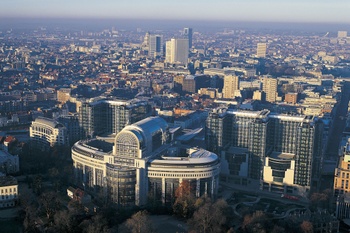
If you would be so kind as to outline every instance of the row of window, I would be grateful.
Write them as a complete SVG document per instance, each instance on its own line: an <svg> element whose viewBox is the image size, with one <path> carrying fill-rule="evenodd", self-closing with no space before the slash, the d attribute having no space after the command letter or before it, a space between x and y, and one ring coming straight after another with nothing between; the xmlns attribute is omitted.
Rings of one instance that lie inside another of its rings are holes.
<svg viewBox="0 0 350 233"><path fill-rule="evenodd" d="M11 189L13 188L3 188L5 189L1 189L1 194L6 193L12 193L12 190L15 194L17 191L17 189L15 188Z"/></svg>

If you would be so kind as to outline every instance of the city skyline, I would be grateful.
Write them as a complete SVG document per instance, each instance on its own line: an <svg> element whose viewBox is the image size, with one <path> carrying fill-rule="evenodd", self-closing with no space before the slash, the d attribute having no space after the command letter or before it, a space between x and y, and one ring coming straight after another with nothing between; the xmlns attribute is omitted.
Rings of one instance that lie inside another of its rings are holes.
<svg viewBox="0 0 350 233"><path fill-rule="evenodd" d="M167 0L145 1L136 0L116 2L107 0L102 4L96 1L90 0L84 1L84 4L76 0L69 1L65 0L58 1L58 0L45 1L41 0L15 0L11 1L5 0L2 4L0 11L0 18L73 18L126 19L163 19L172 20L176 19L187 20L221 20L273 22L296 22L325 23L350 23L350 15L346 13L350 6L350 2L343 0L328 1L322 0L316 3L312 0L280 1L275 0L265 1L259 1L253 0L244 1L233 0L235 1L221 0L215 2L206 0L204 1L193 0L187 1L171 1Z"/></svg>

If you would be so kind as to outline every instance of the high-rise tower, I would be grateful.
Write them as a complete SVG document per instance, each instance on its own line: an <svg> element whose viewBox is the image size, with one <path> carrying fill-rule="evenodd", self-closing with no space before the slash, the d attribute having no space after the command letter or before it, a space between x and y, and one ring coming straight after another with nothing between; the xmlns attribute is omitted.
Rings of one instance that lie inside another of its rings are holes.
<svg viewBox="0 0 350 233"><path fill-rule="evenodd" d="M258 43L257 46L257 57L262 58L266 57L267 45L266 43Z"/></svg>
<svg viewBox="0 0 350 233"><path fill-rule="evenodd" d="M278 80L274 78L270 77L264 77L263 82L263 91L265 92L266 96L266 101L271 102L275 102L277 97L277 92Z"/></svg>
<svg viewBox="0 0 350 233"><path fill-rule="evenodd" d="M172 38L171 40L166 42L166 62L171 63L179 63L187 65L188 61L189 49L188 45L189 45L188 39L176 39Z"/></svg>
<svg viewBox="0 0 350 233"><path fill-rule="evenodd" d="M234 75L226 75L224 78L223 96L225 98L234 98L235 96L235 92L239 90L239 77Z"/></svg>
<svg viewBox="0 0 350 233"><path fill-rule="evenodd" d="M189 49L193 48L192 47L192 38L193 32L192 28L184 28L183 33L184 36L187 40L188 38Z"/></svg>
<svg viewBox="0 0 350 233"><path fill-rule="evenodd" d="M159 56L163 54L163 36L161 35L149 35L149 45L148 54L150 57L154 57Z"/></svg>

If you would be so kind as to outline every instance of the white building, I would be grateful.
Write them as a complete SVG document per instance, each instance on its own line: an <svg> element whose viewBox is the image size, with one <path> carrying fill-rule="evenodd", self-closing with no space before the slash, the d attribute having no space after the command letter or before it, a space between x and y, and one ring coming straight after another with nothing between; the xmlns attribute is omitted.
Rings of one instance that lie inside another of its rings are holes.
<svg viewBox="0 0 350 233"><path fill-rule="evenodd" d="M0 196L1 194L0 203L0 208L4 208L13 207L16 205L18 198L18 184L17 180L13 177L9 176L1 176L0 179Z"/></svg>
<svg viewBox="0 0 350 233"><path fill-rule="evenodd" d="M178 39L172 38L171 40L166 42L166 62L171 63L171 64L178 63L187 65L188 61L189 51L189 43L188 39Z"/></svg>
<svg viewBox="0 0 350 233"><path fill-rule="evenodd" d="M65 145L68 143L67 136L67 129L63 125L56 121L55 120L43 117L39 117L34 120L30 128L30 136L31 140L36 147L42 150L47 150L51 147L58 145L59 146Z"/></svg>

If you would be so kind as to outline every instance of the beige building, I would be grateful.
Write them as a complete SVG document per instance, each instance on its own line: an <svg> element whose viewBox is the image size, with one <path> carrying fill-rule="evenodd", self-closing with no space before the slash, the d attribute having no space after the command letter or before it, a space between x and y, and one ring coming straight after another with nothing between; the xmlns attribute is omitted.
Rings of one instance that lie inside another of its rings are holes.
<svg viewBox="0 0 350 233"><path fill-rule="evenodd" d="M235 98L235 92L239 90L239 77L234 75L226 75L224 78L223 96L225 98L226 98L230 99Z"/></svg>
<svg viewBox="0 0 350 233"><path fill-rule="evenodd" d="M349 193L350 189L350 138L348 138L348 143L344 146L343 150L343 154L339 159L338 167L335 169L334 182L334 195L337 196L342 194Z"/></svg>
<svg viewBox="0 0 350 233"><path fill-rule="evenodd" d="M69 102L70 96L71 89L69 88L62 88L58 90L57 91L57 100L62 103L66 103L68 100Z"/></svg>
<svg viewBox="0 0 350 233"><path fill-rule="evenodd" d="M266 57L267 45L266 43L258 43L257 46L257 56L258 58L262 58Z"/></svg>
<svg viewBox="0 0 350 233"><path fill-rule="evenodd" d="M1 176L0 179L0 192L1 196L0 203L0 208L4 208L13 207L16 205L18 198L18 183L16 179L14 177L10 176Z"/></svg>
<svg viewBox="0 0 350 233"><path fill-rule="evenodd" d="M346 38L347 36L347 31L338 31L338 38Z"/></svg>
<svg viewBox="0 0 350 233"><path fill-rule="evenodd" d="M271 102L275 102L277 98L277 94L278 80L274 78L270 77L264 77L263 82L263 91L265 92L266 96L266 101Z"/></svg>

